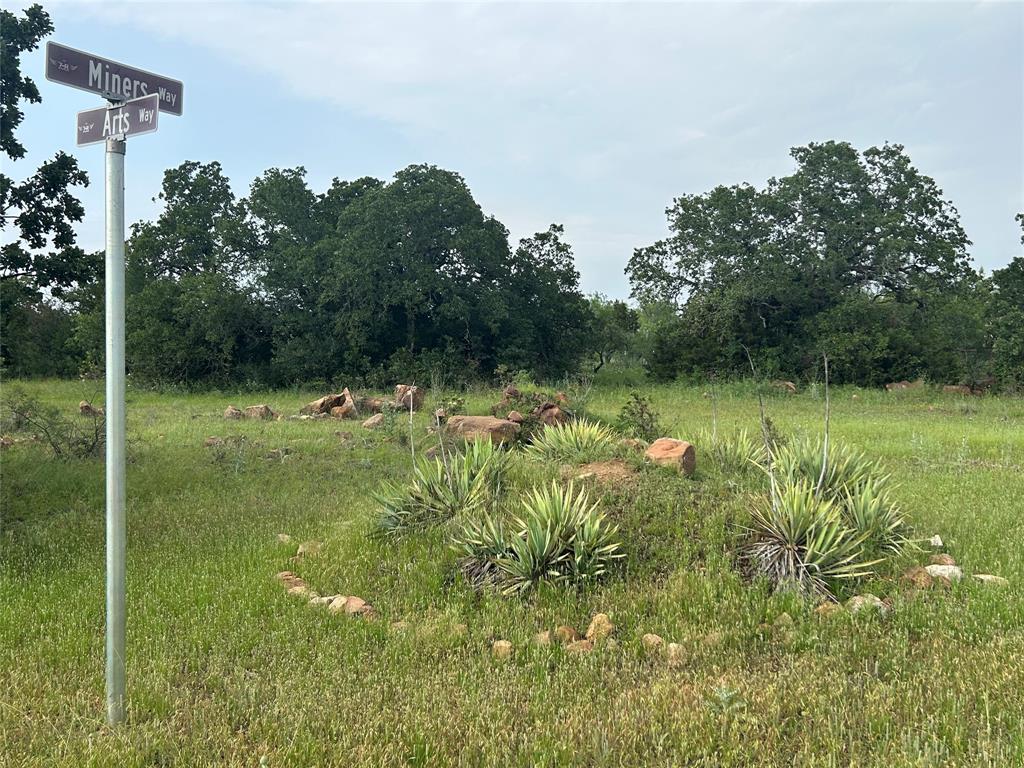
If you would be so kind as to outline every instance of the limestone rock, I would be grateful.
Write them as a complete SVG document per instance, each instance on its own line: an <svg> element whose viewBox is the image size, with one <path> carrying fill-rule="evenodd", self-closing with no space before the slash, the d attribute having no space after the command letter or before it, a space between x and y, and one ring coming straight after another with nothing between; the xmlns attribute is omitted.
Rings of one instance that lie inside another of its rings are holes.
<svg viewBox="0 0 1024 768"><path fill-rule="evenodd" d="M963 576L962 569L955 565L945 564L931 564L924 567L926 571L934 578L946 579L950 582L955 582L961 580Z"/></svg>
<svg viewBox="0 0 1024 768"><path fill-rule="evenodd" d="M986 585L993 586L1009 586L1009 581L1005 577L989 574L974 574L974 578Z"/></svg>
<svg viewBox="0 0 1024 768"><path fill-rule="evenodd" d="M666 652L667 658L670 664L675 665L681 663L685 658L685 652L683 646L674 642L669 642L666 648Z"/></svg>
<svg viewBox="0 0 1024 768"><path fill-rule="evenodd" d="M931 574L922 566L913 566L905 571L901 578L902 582L909 587L915 589L926 589L933 586L934 580Z"/></svg>
<svg viewBox="0 0 1024 768"><path fill-rule="evenodd" d="M370 417L363 422L362 426L367 429L377 429L383 426L384 422L384 415L380 413L377 413Z"/></svg>
<svg viewBox="0 0 1024 768"><path fill-rule="evenodd" d="M510 641L504 640L497 640L492 643L491 652L494 657L500 659L506 659L510 657L512 652L512 645Z"/></svg>
<svg viewBox="0 0 1024 768"><path fill-rule="evenodd" d="M268 405L264 404L247 406L244 411L244 418L253 420L273 420L277 415Z"/></svg>
<svg viewBox="0 0 1024 768"><path fill-rule="evenodd" d="M599 642L609 637L615 629L615 625L610 620L606 613L597 613L593 617L585 634L586 639L595 643Z"/></svg>
<svg viewBox="0 0 1024 768"><path fill-rule="evenodd" d="M522 415L519 411L513 410L507 414L506 419L516 424L522 424L524 420Z"/></svg>
<svg viewBox="0 0 1024 768"><path fill-rule="evenodd" d="M594 644L591 640L584 639L582 640L578 640L568 644L565 648L566 652L572 654L583 654L588 653L593 650Z"/></svg>
<svg viewBox="0 0 1024 768"><path fill-rule="evenodd" d="M828 618L842 612L842 606L837 603L831 601L827 601L818 605L815 609L815 614L822 618Z"/></svg>
<svg viewBox="0 0 1024 768"><path fill-rule="evenodd" d="M647 633L640 639L645 650L650 653L660 651L664 644L663 638L656 634L651 633Z"/></svg>
<svg viewBox="0 0 1024 768"><path fill-rule="evenodd" d="M79 413L84 416L95 417L103 416L105 412L103 408L95 408L92 404L85 400L79 402Z"/></svg>
<svg viewBox="0 0 1024 768"><path fill-rule="evenodd" d="M332 408L344 405L346 398L344 394L339 393L337 394L329 394L307 404L300 409L300 415L305 415L310 416L330 414Z"/></svg>
<svg viewBox="0 0 1024 768"><path fill-rule="evenodd" d="M331 417L337 419L346 419L355 418L356 414L356 410L354 404L347 402L341 405L332 407L329 412Z"/></svg>
<svg viewBox="0 0 1024 768"><path fill-rule="evenodd" d="M934 554L929 558L929 564L934 565L939 565L952 566L956 565L956 561L951 555L944 553Z"/></svg>
<svg viewBox="0 0 1024 768"><path fill-rule="evenodd" d="M620 441L620 445L629 451L642 454L647 450L648 444L643 440L636 438L625 438Z"/></svg>
<svg viewBox="0 0 1024 768"><path fill-rule="evenodd" d="M972 390L969 386L963 385L945 385L942 389L943 393L950 394L956 394L968 396L973 394Z"/></svg>
<svg viewBox="0 0 1024 768"><path fill-rule="evenodd" d="M397 409L408 411L411 403L412 410L417 411L421 408L425 399L426 390L420 387L413 385L398 384L395 388L395 396L394 403Z"/></svg>
<svg viewBox="0 0 1024 768"><path fill-rule="evenodd" d="M784 391L789 394L797 394L797 388L795 383L791 381L776 380L771 382L772 386L777 389Z"/></svg>
<svg viewBox="0 0 1024 768"><path fill-rule="evenodd" d="M937 534L931 537L929 541L929 545L933 548L940 549L944 546L942 538Z"/></svg>
<svg viewBox="0 0 1024 768"><path fill-rule="evenodd" d="M555 403L548 401L539 405L531 411L531 417L544 426L558 426L567 423L570 419L570 415Z"/></svg>
<svg viewBox="0 0 1024 768"><path fill-rule="evenodd" d="M578 632L571 626L564 625L556 628L554 633L555 639L561 644L566 645L580 639Z"/></svg>
<svg viewBox="0 0 1024 768"><path fill-rule="evenodd" d="M461 437L467 440L489 439L496 446L514 441L520 426L508 420L487 416L453 416L446 422L445 431L451 435Z"/></svg>
<svg viewBox="0 0 1024 768"><path fill-rule="evenodd" d="M847 601L846 606L851 613L857 613L864 610L875 610L884 615L888 610L888 606L879 598L873 594L865 593L865 594L853 596Z"/></svg>
<svg viewBox="0 0 1024 768"><path fill-rule="evenodd" d="M694 472L696 464L695 447L686 441L669 438L659 438L650 445L645 453L646 458L656 464L678 468L683 475L690 475Z"/></svg>
<svg viewBox="0 0 1024 768"><path fill-rule="evenodd" d="M232 405L229 405L225 410L223 415L224 419L231 420L237 420L243 418L243 412L239 409Z"/></svg>
<svg viewBox="0 0 1024 768"><path fill-rule="evenodd" d="M534 644L538 646L549 646L552 642L552 634L550 630L535 633L533 640Z"/></svg>

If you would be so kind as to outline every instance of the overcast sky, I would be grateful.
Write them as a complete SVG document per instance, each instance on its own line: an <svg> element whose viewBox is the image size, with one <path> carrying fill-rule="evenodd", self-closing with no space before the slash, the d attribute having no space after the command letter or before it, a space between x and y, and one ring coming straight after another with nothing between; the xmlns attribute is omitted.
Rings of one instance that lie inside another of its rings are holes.
<svg viewBox="0 0 1024 768"><path fill-rule="evenodd" d="M960 211L977 266L997 269L1022 251L1014 214L1024 209L1024 7L1020 2L552 4L141 3L44 3L56 26L53 40L185 81L184 117L161 115L159 132L129 140L126 165L128 221L154 217L162 171L185 160L220 161L239 195L264 168L303 165L316 192L335 178L384 177L411 163L431 163L462 173L479 204L520 238L560 221L576 253L584 289L620 297L629 295L622 269L633 250L667 234L664 210L675 196L744 181L756 184L793 170L788 148L812 141L847 140L862 149L885 141L903 143L917 168L934 178ZM42 49L25 57L23 68L37 78L44 103L28 106L20 134L29 151L28 161L6 166L18 178L59 148L77 155L94 182L83 196L87 217L78 230L84 248L101 248L103 241L103 146L74 149L74 113L99 104L97 97L44 80Z"/></svg>

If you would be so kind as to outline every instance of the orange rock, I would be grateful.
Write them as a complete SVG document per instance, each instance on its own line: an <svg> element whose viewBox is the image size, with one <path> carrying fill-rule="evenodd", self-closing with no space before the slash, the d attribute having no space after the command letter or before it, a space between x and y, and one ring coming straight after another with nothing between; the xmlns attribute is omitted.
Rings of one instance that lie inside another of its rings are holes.
<svg viewBox="0 0 1024 768"><path fill-rule="evenodd" d="M696 461L695 449L693 445L685 441L671 438L660 438L649 446L645 453L647 459L660 465L677 467L685 475L690 475L695 471Z"/></svg>

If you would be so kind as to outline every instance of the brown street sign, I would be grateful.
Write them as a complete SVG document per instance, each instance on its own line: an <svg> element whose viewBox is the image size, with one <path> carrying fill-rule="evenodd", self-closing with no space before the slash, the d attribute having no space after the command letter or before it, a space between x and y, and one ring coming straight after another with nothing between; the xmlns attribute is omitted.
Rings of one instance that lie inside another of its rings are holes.
<svg viewBox="0 0 1024 768"><path fill-rule="evenodd" d="M154 95L158 96L159 111L181 116L183 107L183 83L98 56L52 42L48 42L46 48L46 78L51 81L90 92L112 100L121 101Z"/></svg>
<svg viewBox="0 0 1024 768"><path fill-rule="evenodd" d="M77 118L76 144L81 146L102 142L111 137L127 137L156 131L158 127L158 116L159 94L151 94L113 106L107 106L79 112Z"/></svg>

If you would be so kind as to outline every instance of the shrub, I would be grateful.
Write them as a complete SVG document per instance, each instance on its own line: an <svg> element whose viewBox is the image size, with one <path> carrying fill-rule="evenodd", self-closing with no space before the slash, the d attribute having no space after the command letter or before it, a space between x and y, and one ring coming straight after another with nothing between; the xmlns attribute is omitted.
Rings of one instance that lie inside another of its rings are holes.
<svg viewBox="0 0 1024 768"><path fill-rule="evenodd" d="M76 420L66 418L58 408L44 404L19 388L13 388L9 394L9 402L3 420L3 425L7 430L32 432L48 447L55 457L60 459L93 458L101 455L105 444L105 420L101 411L97 410Z"/></svg>
<svg viewBox="0 0 1024 768"><path fill-rule="evenodd" d="M658 415L653 409L650 398L642 395L637 392L632 392L628 400L621 410L618 419L618 426L624 433L651 443L663 434Z"/></svg>
<svg viewBox="0 0 1024 768"><path fill-rule="evenodd" d="M811 483L804 480L794 482L781 484L762 505L754 509L750 529L754 540L748 545L745 557L754 575L764 576L777 588L790 588L804 594L831 597L835 582L867 576L878 561L867 561L863 554L866 537L846 525L840 510L830 499L817 496Z"/></svg>
<svg viewBox="0 0 1024 768"><path fill-rule="evenodd" d="M469 444L463 453L454 453L444 459L421 459L415 468L413 481L408 485L386 484L373 496L381 508L376 530L379 535L396 535L405 531L421 528L447 521L459 515L487 509L497 500L507 468L508 456L487 441L476 441Z"/></svg>
<svg viewBox="0 0 1024 768"><path fill-rule="evenodd" d="M606 426L583 419L578 419L562 425L546 427L535 436L532 443L526 447L526 454L533 458L575 463L583 463L610 457L614 452L616 444L615 434Z"/></svg>
<svg viewBox="0 0 1024 768"><path fill-rule="evenodd" d="M464 524L454 538L452 545L458 556L460 568L472 585L494 584L505 594L521 594L542 583L579 585L592 582L604 575L615 560L623 557L615 526L609 526L583 490L577 492L572 484L562 488L555 482L549 487L535 488L523 502L523 514L510 522L511 531L490 517Z"/></svg>

